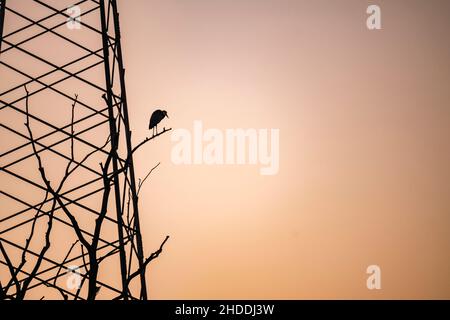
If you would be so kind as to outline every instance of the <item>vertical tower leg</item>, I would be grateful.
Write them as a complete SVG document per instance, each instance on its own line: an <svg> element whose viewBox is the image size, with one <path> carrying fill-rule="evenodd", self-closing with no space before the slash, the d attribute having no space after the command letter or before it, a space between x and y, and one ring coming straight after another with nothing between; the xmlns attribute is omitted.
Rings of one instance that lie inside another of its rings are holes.
<svg viewBox="0 0 450 320"><path fill-rule="evenodd" d="M1 48L3 40L3 31L5 12L6 4L6 0L0 0L0 50L1 52Z"/></svg>
<svg viewBox="0 0 450 320"><path fill-rule="evenodd" d="M141 270L140 276L141 286L141 291L140 298L147 301L146 276L145 278L144 258L142 238L140 230L138 200L136 188L136 182L132 154L131 133L129 125L128 110L124 75L125 77L125 71L123 64L121 45L121 37L119 21L119 15L116 0L111 0L112 7L113 11L115 30L117 50L117 58L120 77L121 89L121 94L124 118L124 125L126 133L127 154L130 160L130 165L129 169L131 186L130 186L132 197L134 216L134 226L136 234L138 259L139 267Z"/></svg>
<svg viewBox="0 0 450 320"><path fill-rule="evenodd" d="M106 92L107 90L106 98L108 106L109 122L111 138L111 147L114 152L112 161L113 167L113 172L118 172L118 156L116 151L118 150L118 135L115 121L115 117L113 107L111 73L110 75L109 51L108 34L107 19L104 0L100 0L100 11L104 61L105 76ZM121 203L121 197L119 181L119 177L117 175L114 179L115 202L117 215L117 225L119 245L119 251L121 272L122 290L123 299L128 300L127 271L125 247L123 233L123 223Z"/></svg>

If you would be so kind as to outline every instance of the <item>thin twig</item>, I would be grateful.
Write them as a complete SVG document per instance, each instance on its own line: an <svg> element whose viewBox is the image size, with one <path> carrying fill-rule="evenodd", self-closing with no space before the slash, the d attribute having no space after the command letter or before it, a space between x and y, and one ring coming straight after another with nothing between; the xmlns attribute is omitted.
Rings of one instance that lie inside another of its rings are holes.
<svg viewBox="0 0 450 320"><path fill-rule="evenodd" d="M56 285L56 282L58 278L61 271L62 267L66 262L74 247L79 241L80 240L76 240L71 246L68 252L63 260L63 261L59 267L59 268L57 272L56 276L54 280L54 285Z"/></svg>
<svg viewBox="0 0 450 320"><path fill-rule="evenodd" d="M168 240L170 236L166 236L165 240L162 242L159 249L151 254L144 262L142 266L142 268L140 268L130 275L130 276L127 280L128 284L130 283L133 278L140 274L141 274L143 268L145 270L147 266L151 261L155 259L159 256L163 249L163 247Z"/></svg>
<svg viewBox="0 0 450 320"><path fill-rule="evenodd" d="M137 193L138 196L140 192L142 186L150 175L160 164L160 162L156 165L150 170L142 181L139 181Z"/></svg>
<svg viewBox="0 0 450 320"><path fill-rule="evenodd" d="M5 249L1 240L0 241L0 250L5 259L6 262L13 281L16 287L16 293L20 292L21 287L17 277L15 273L14 267ZM7 294L7 290L5 290L4 292L5 296Z"/></svg>

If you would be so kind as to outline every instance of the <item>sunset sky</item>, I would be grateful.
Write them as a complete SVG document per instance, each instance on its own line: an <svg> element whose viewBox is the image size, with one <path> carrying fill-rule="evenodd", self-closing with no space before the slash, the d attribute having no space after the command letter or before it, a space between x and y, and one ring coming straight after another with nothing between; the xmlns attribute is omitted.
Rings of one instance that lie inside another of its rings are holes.
<svg viewBox="0 0 450 320"><path fill-rule="evenodd" d="M170 118L162 121L161 126L193 130L194 121L201 120L205 129L279 129L279 170L277 175L260 175L260 165L177 165L170 160L174 143L169 132L139 151L134 158L137 177L143 178L151 167L161 162L140 192L140 217L145 251L149 253L157 249L166 235L171 236L160 257L150 265L147 282L151 299L171 299L450 299L450 23L450 2L446 0L337 1L267 0L119 0L119 6L129 111L134 144L148 136L148 123L151 113L158 108L167 110ZM366 9L372 3L381 7L382 30L368 30ZM381 290L368 290L366 269L370 264L381 267ZM6 91L14 80L0 67L0 92ZM1 131L0 152L10 149L7 131ZM0 177L1 189L14 190L14 184L2 173ZM24 122L1 110L0 117L22 127ZM35 98L34 106L41 102L50 108L54 102ZM11 203L0 194L0 207L5 208ZM17 28L6 20L4 28L10 31ZM40 298L40 292L33 292L29 297ZM6 54L0 59L20 59ZM0 266L0 276L6 275L7 270ZM63 60L67 57L49 46ZM54 112L54 121L59 121L59 114ZM37 171L31 165L23 170ZM36 10L36 17L46 15Z"/></svg>

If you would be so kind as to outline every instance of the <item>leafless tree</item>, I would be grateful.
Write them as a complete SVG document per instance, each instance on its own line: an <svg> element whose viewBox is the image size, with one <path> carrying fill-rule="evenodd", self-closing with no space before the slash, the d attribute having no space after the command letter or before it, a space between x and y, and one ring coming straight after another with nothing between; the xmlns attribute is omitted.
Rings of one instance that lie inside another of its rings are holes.
<svg viewBox="0 0 450 320"><path fill-rule="evenodd" d="M77 243L81 245L84 271L80 286L74 298L79 299L81 288L87 280L87 300L94 300L100 288L98 281L100 263L112 253L101 256L99 252L99 242L101 238L102 229L108 210L108 202L110 198L114 179L129 169L132 155L149 142L171 130L165 128L159 133L154 134L140 142L131 151L122 165L116 171L112 170L112 162L114 157L118 156L118 146L119 130L115 136L109 136L100 150L105 150L109 145L110 147L104 160L99 164L101 169L103 187L99 213L95 220L93 234L88 237L84 234L76 217L61 194L63 188L69 177L93 155L99 150L94 150L83 157L81 161L75 161L74 134L75 111L78 98L77 94L72 105L70 133L70 158L65 167L64 174L57 184L51 182L48 177L44 162L37 147L30 122L29 101L29 93L25 85L26 95L26 120L25 124L39 173L45 187L45 199L37 210L32 223L29 236L26 240L25 249L22 254L21 261L18 266L14 266L6 250L0 240L0 251L6 262L11 278L4 286L0 282L0 299L23 299L32 280L35 279L46 253L51 245L51 235L54 212L57 208L61 209L69 220L77 239L72 245L62 263L53 282L45 281L46 285L59 291L64 300L69 298L55 283L61 272L62 267ZM23 268L27 261L26 257L27 251L34 234L37 219L42 213L42 205L48 201L50 195L51 199L51 209L48 213L48 223L45 235L45 242L30 273L23 279L19 280L18 273L24 274ZM132 263L130 254L126 279L127 287L135 277L146 271L148 264L159 256L170 236L166 236L158 250L150 254L136 270L131 271ZM127 221L125 225L131 228L133 221L130 217L130 209L131 193L128 191L128 201L126 210ZM151 169L144 179L139 181L138 194L143 184L160 163ZM128 239L132 248L136 251L135 237L130 232ZM127 289L115 299L128 299L128 293ZM8 293L15 287L15 293Z"/></svg>

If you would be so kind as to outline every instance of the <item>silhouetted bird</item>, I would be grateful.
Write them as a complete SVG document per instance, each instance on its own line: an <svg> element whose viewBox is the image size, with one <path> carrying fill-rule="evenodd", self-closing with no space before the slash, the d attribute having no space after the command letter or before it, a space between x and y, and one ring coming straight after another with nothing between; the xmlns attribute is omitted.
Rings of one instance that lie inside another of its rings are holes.
<svg viewBox="0 0 450 320"><path fill-rule="evenodd" d="M157 131L157 127L158 123L162 121L165 117L169 118L167 111L158 109L153 112L151 116L149 125L149 129L153 129L153 134L155 134L154 132L156 128L156 134L158 133Z"/></svg>

